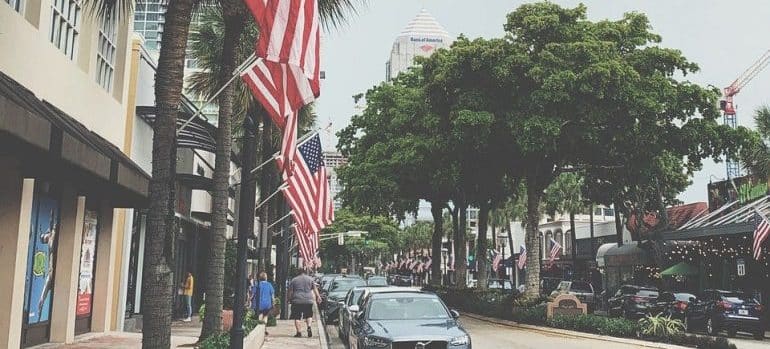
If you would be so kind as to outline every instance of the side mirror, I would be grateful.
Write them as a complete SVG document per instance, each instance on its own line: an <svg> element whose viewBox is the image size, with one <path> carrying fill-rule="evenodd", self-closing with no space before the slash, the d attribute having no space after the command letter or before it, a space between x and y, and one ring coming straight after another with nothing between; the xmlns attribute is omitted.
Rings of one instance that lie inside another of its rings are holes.
<svg viewBox="0 0 770 349"><path fill-rule="evenodd" d="M450 310L450 316L451 314L452 318L456 319L460 317L460 313L457 311L453 309Z"/></svg>
<svg viewBox="0 0 770 349"><path fill-rule="evenodd" d="M358 313L360 311L360 307L357 305L352 305L349 307L349 311L352 313Z"/></svg>

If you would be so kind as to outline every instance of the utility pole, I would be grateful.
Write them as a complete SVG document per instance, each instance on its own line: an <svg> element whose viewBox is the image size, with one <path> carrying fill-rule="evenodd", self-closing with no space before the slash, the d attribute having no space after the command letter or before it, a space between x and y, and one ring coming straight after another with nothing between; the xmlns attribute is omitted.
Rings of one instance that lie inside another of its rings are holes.
<svg viewBox="0 0 770 349"><path fill-rule="evenodd" d="M256 166L256 123L247 115L243 122L244 135L243 146L241 150L242 162L240 199L237 244L236 271L234 283L235 296L233 308L233 322L230 335L230 349L243 349L244 334L243 321L245 312L246 292L246 273L247 239L253 235L254 227L254 211L256 203L256 184L250 170Z"/></svg>

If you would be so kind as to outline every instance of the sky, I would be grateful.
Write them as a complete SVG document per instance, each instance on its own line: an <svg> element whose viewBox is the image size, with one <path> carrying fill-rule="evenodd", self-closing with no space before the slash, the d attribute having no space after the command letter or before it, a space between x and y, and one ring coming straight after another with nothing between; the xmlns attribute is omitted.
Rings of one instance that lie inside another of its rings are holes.
<svg viewBox="0 0 770 349"><path fill-rule="evenodd" d="M470 38L482 37L489 38L502 37L505 15L527 1L484 0L368 0L346 24L326 32L322 48L322 69L327 73L322 88L322 95L316 105L319 125L325 128L331 123L331 127L322 135L326 147L337 145L334 133L349 124L350 118L355 112L352 95L362 93L385 79L385 65L395 38L407 24L424 7L454 36L462 34ZM700 66L701 71L685 78L703 85L727 86L769 49L770 17L770 3L765 0L750 0L734 1L712 0L586 0L582 1L553 1L561 5L573 7L580 3L587 5L589 20L618 19L626 12L636 11L647 14L654 31L663 37L662 46L680 49L686 57ZM753 127L752 112L762 104L769 104L770 69L766 69L747 85L736 98L739 125ZM706 186L710 179L716 181L726 178L725 164L706 160L702 169L692 177L693 184L678 198L686 203L707 200Z"/></svg>

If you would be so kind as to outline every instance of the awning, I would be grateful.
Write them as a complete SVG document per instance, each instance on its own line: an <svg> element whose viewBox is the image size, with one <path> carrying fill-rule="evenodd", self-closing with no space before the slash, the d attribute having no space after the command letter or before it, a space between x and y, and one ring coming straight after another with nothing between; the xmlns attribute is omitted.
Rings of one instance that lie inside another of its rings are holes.
<svg viewBox="0 0 770 349"><path fill-rule="evenodd" d="M18 159L26 175L53 180L63 180L78 186L78 191L92 195L101 196L109 200L114 207L145 207L148 194L150 176L114 145L53 105L36 97L35 94L13 79L0 72L0 152Z"/></svg>
<svg viewBox="0 0 770 349"><path fill-rule="evenodd" d="M689 264L684 262L680 262L680 263L668 268L660 273L661 275L666 276L673 276L678 275L685 276L698 275L699 273L697 268Z"/></svg>
<svg viewBox="0 0 770 349"><path fill-rule="evenodd" d="M764 196L742 207L736 209L732 208L737 205L737 201L725 205L709 214L694 220L673 231L663 234L664 240L690 240L714 236L719 236L751 233L754 229L754 221L755 212L760 212L766 216L770 215L770 196ZM726 211L731 208L735 210L728 212Z"/></svg>
<svg viewBox="0 0 770 349"><path fill-rule="evenodd" d="M617 244L604 244L600 248L607 246L603 253L604 267L618 266L639 265L646 264L648 260L646 251L640 248L635 244L625 244L621 246L617 246ZM597 252L597 265L599 262L599 255Z"/></svg>

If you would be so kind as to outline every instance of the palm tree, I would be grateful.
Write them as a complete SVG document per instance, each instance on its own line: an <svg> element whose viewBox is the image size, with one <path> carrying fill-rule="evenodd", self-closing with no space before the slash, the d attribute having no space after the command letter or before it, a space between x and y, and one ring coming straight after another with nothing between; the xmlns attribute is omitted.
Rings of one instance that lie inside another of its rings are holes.
<svg viewBox="0 0 770 349"><path fill-rule="evenodd" d="M551 185L548 189L546 201L553 205L553 209L558 212L563 214L565 213L569 214L571 235L570 236L572 248L571 249L571 256L574 269L576 266L576 246L575 223L575 213L586 209L582 197L583 177L575 173L562 173Z"/></svg>
<svg viewBox="0 0 770 349"><path fill-rule="evenodd" d="M770 107L764 105L755 110L754 118L758 132L761 138L741 154L741 161L744 167L752 174L760 178L766 178L770 177L770 148L768 148L767 142L770 142Z"/></svg>

